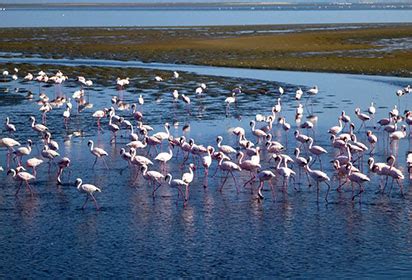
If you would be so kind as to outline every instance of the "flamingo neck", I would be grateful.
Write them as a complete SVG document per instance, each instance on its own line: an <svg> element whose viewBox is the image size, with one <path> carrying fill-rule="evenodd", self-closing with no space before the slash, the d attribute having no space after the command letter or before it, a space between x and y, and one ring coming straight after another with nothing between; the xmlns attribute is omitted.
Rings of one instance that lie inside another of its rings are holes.
<svg viewBox="0 0 412 280"><path fill-rule="evenodd" d="M280 169L281 161L282 163L282 158L279 158L279 161L277 165L276 169Z"/></svg>
<svg viewBox="0 0 412 280"><path fill-rule="evenodd" d="M77 187L78 190L80 190L82 184L82 180L79 180L76 187Z"/></svg>
<svg viewBox="0 0 412 280"><path fill-rule="evenodd" d="M310 138L309 141L309 149L312 149L313 141L314 141L313 138Z"/></svg>
<svg viewBox="0 0 412 280"><path fill-rule="evenodd" d="M94 143L92 140L90 146L90 151L92 151L94 147Z"/></svg>
<svg viewBox="0 0 412 280"><path fill-rule="evenodd" d="M238 161L239 165L242 165L243 157L244 159L244 155L241 151L239 154L239 158Z"/></svg>
<svg viewBox="0 0 412 280"><path fill-rule="evenodd" d="M147 172L148 168L146 165L143 165L143 169L142 173L145 178L147 176Z"/></svg>

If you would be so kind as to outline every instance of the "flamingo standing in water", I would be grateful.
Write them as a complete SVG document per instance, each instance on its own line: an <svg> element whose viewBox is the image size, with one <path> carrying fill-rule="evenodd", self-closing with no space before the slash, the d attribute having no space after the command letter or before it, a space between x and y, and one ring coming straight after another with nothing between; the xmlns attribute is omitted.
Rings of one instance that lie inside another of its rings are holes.
<svg viewBox="0 0 412 280"><path fill-rule="evenodd" d="M183 181L184 180L178 179L173 179L172 175L169 173L165 176L165 180L171 188L176 188L178 191L178 198L176 202L176 206L178 203L179 198L181 195L183 200L184 198L184 208L186 205L187 201L184 196L182 189L183 187L186 188L188 184Z"/></svg>
<svg viewBox="0 0 412 280"><path fill-rule="evenodd" d="M169 145L169 151L167 152L162 152L158 154L155 158L155 160L160 161L162 165L162 169L165 170L165 166L168 161L172 159L173 155L173 153L171 148Z"/></svg>
<svg viewBox="0 0 412 280"><path fill-rule="evenodd" d="M103 161L106 166L107 169L109 169L107 164L104 158L104 156L108 156L108 153L103 149L98 147L94 147L94 142L91 140L88 141L88 145L90 148L90 152L96 157L93 165L92 167L93 169L96 163L98 158L102 158Z"/></svg>
<svg viewBox="0 0 412 280"><path fill-rule="evenodd" d="M244 156L244 153L240 151L237 155L238 159L238 163L239 167L243 170L249 171L251 178L244 183L243 187L246 187L247 184L252 182L256 177L257 169L258 171L261 167L260 163L252 160L243 160Z"/></svg>
<svg viewBox="0 0 412 280"><path fill-rule="evenodd" d="M226 160L225 162L224 159L223 153L219 152L220 153L218 156L219 161L218 166L222 171L226 171L227 172L225 178L220 187L218 190L222 193L223 187L227 179L230 173L235 183L238 194L240 191L237 182L237 181L233 173L233 172L237 171L241 171L241 169L236 163Z"/></svg>
<svg viewBox="0 0 412 280"><path fill-rule="evenodd" d="M264 182L268 182L272 191L272 195L274 198L275 194L275 190L273 185L271 181L277 176L271 171L269 170L263 170L258 172L257 177L259 180L258 193L258 197L261 199L265 198L264 197L262 193Z"/></svg>
<svg viewBox="0 0 412 280"><path fill-rule="evenodd" d="M36 167L43 163L44 161L41 159L39 159L35 157L33 158L31 158L26 161L26 165L28 168L32 168L33 174L35 176L37 176Z"/></svg>
<svg viewBox="0 0 412 280"><path fill-rule="evenodd" d="M359 127L358 131L363 127L365 126L365 122L371 119L372 118L368 115L363 113L361 113L360 108L356 108L355 111L355 113L360 120L362 121L362 125Z"/></svg>
<svg viewBox="0 0 412 280"><path fill-rule="evenodd" d="M10 134L16 132L16 130L15 125L10 123L10 121L9 117L6 117L5 126L5 128Z"/></svg>
<svg viewBox="0 0 412 280"><path fill-rule="evenodd" d="M14 169L10 169L7 174L8 175L10 175L10 173L15 181L20 181L20 184L15 194L15 196L17 196L23 183L23 181L26 185L32 196L33 194L33 193L29 183L30 180L34 180L35 178L36 177L29 173L24 171L20 171L18 172Z"/></svg>
<svg viewBox="0 0 412 280"><path fill-rule="evenodd" d="M64 157L59 160L58 165L57 180L57 184L60 185L62 184L61 178L64 169L69 167L71 162L69 158L68 157Z"/></svg>
<svg viewBox="0 0 412 280"><path fill-rule="evenodd" d="M188 200L189 198L189 191L190 185L192 182L194 178L194 174L193 171L197 169L193 163L190 163L189 166L189 172L184 173L182 176L182 181L186 183L187 183L185 195L185 199Z"/></svg>
<svg viewBox="0 0 412 280"><path fill-rule="evenodd" d="M84 209L90 197L92 198L95 204L96 209L99 210L99 207L93 193L97 192L101 192L101 189L94 185L90 184L84 184L82 183L82 179L78 178L77 177L75 184L78 191L86 194L86 199L82 207L82 209Z"/></svg>
<svg viewBox="0 0 412 280"><path fill-rule="evenodd" d="M306 172L307 172L312 179L316 181L317 189L317 201L319 201L319 184L323 182L328 186L328 189L325 197L325 201L328 202L328 195L331 187L328 181L330 181L330 179L326 173L320 170L312 170L309 165L311 164L308 164L312 161L312 157L310 155L308 162L308 163L305 167Z"/></svg>
<svg viewBox="0 0 412 280"><path fill-rule="evenodd" d="M13 153L18 160L18 163L21 167L22 163L22 160L23 156L29 156L32 150L32 142L29 138L27 141L27 146L25 147L21 147L14 151L13 152Z"/></svg>
<svg viewBox="0 0 412 280"><path fill-rule="evenodd" d="M159 172L151 170L152 171L148 171L148 166L144 164L143 164L141 168L141 171L144 179L151 182L153 186L153 189L152 196L155 197L155 193L157 190L161 185L163 180L164 180L165 176ZM155 183L159 184L156 187Z"/></svg>
<svg viewBox="0 0 412 280"><path fill-rule="evenodd" d="M212 161L212 156L210 156L214 153L214 149L212 146L208 146L207 149L207 155L204 155L202 158L202 164L204 168L204 181L203 185L206 189L207 185L207 181L209 169L211 165Z"/></svg>
<svg viewBox="0 0 412 280"><path fill-rule="evenodd" d="M31 125L32 129L37 132L41 134L47 133L45 132L49 130L48 129L45 125L41 124L37 124L35 123L36 121L34 116L32 116L30 117Z"/></svg>

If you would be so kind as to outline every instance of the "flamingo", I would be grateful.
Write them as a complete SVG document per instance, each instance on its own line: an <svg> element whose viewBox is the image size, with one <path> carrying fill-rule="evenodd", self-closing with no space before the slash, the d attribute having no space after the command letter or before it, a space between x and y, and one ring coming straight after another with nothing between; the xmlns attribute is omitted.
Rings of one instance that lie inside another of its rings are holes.
<svg viewBox="0 0 412 280"><path fill-rule="evenodd" d="M400 191L402 196L404 196L402 183L401 185L400 180L404 180L404 176L401 170L398 169L394 167L395 161L396 160L394 156L390 156L388 159L388 163L390 163L390 167L388 172L388 176L391 177L392 177L392 185L393 187L393 182L395 179L398 185L399 185ZM390 189L389 194L391 191ZM392 187L391 188L392 190Z"/></svg>
<svg viewBox="0 0 412 280"><path fill-rule="evenodd" d="M160 161L163 166L164 169L166 164L169 160L171 160L173 156L173 154L172 150L169 145L169 151L167 152L162 152L158 154L155 158L155 160Z"/></svg>
<svg viewBox="0 0 412 280"><path fill-rule="evenodd" d="M78 178L77 178L75 182L76 187L79 192L87 194L86 195L86 199L82 207L82 209L84 209L90 197L92 198L95 204L96 210L99 210L99 207L95 198L93 194L96 192L101 192L101 189L94 185L90 184L84 184L82 183L82 179Z"/></svg>
<svg viewBox="0 0 412 280"><path fill-rule="evenodd" d="M319 184L323 182L328 186L328 189L325 197L325 201L328 202L328 195L331 187L328 181L330 181L330 179L326 173L320 170L312 170L309 163L312 161L312 157L310 155L309 158L308 163L305 167L306 172L307 172L312 179L316 181L317 189L317 201L319 201Z"/></svg>
<svg viewBox="0 0 412 280"><path fill-rule="evenodd" d="M67 129L67 125L70 117L70 109L68 106L65 111L63 112L64 122Z"/></svg>
<svg viewBox="0 0 412 280"><path fill-rule="evenodd" d="M279 98L278 97L277 102L273 108L274 113L280 113L281 109L281 98Z"/></svg>
<svg viewBox="0 0 412 280"><path fill-rule="evenodd" d="M354 183L358 184L360 189L358 194L352 196L352 201L354 200L356 196L360 196L359 203L361 203L361 196L364 191L363 184L363 183L371 181L370 180L370 178L366 175L360 172L353 172L352 167L352 163L349 162L346 167L348 171L347 179L351 182L352 186L353 186Z"/></svg>
<svg viewBox="0 0 412 280"><path fill-rule="evenodd" d="M190 163L189 166L189 172L184 173L182 176L182 181L186 183L187 184L185 194L186 201L187 200L189 199L189 189L190 185L192 182L194 178L194 174L193 171L197 169L193 163Z"/></svg>
<svg viewBox="0 0 412 280"><path fill-rule="evenodd" d="M342 118L343 117L339 117L338 119L339 123L339 126L335 126L331 127L328 131L328 133L335 135L339 134L343 129Z"/></svg>
<svg viewBox="0 0 412 280"><path fill-rule="evenodd" d="M202 158L202 164L204 168L204 181L203 185L206 189L207 185L207 181L209 169L211 165L212 161L211 153L212 154L214 153L214 149L212 146L208 146L207 149L207 155L204 155Z"/></svg>
<svg viewBox="0 0 412 280"><path fill-rule="evenodd" d="M275 163L277 159L278 161L278 163L276 167L275 166L276 172L279 176L283 177L283 188L285 192L287 192L288 182L290 177L294 178L294 177L296 174L293 170L288 167L287 166L287 162L288 161L284 160L285 166L281 166L282 160L282 159L279 155L275 155Z"/></svg>
<svg viewBox="0 0 412 280"><path fill-rule="evenodd" d="M221 191L222 193L223 187L228 177L229 173L230 173L235 183L237 191L239 194L239 190L235 176L234 177L233 172L237 171L241 171L241 169L236 163L226 160L225 162L224 159L223 155L220 151L220 153L218 157L219 161L218 166L222 171L226 171L227 172L224 180L221 185L219 189L220 193Z"/></svg>
<svg viewBox="0 0 412 280"><path fill-rule="evenodd" d="M18 172L14 169L10 169L7 173L7 175L10 175L10 173L15 181L19 181L21 182L15 194L15 196L17 196L23 183L23 181L26 185L32 196L33 194L33 193L29 183L30 180L34 180L35 178L36 177L29 173L24 171L20 171Z"/></svg>
<svg viewBox="0 0 412 280"><path fill-rule="evenodd" d="M374 151L376 144L378 140L377 136L373 134L374 133L370 130L368 130L367 133L367 137L368 141L370 144L370 153L372 154L373 150Z"/></svg>
<svg viewBox="0 0 412 280"><path fill-rule="evenodd" d="M260 143L260 139L263 137L266 137L268 134L263 131L259 129L256 129L255 126L256 124L254 120L252 120L251 122L250 120L250 125L252 130L252 134L257 138L257 143Z"/></svg>
<svg viewBox="0 0 412 280"><path fill-rule="evenodd" d="M35 158L31 158L26 161L26 165L28 168L32 168L33 174L35 176L37 176L36 167L43 163L44 161L41 159L34 157Z"/></svg>
<svg viewBox="0 0 412 280"><path fill-rule="evenodd" d="M104 158L104 156L108 156L108 153L103 149L98 147L94 147L94 143L93 140L89 140L88 143L88 145L90 149L91 154L95 156L95 160L93 165L92 167L93 169L96 163L98 158L102 158L103 161L106 166L107 169L109 169L106 162Z"/></svg>
<svg viewBox="0 0 412 280"><path fill-rule="evenodd" d="M360 130L364 125L365 127L365 122L371 119L372 118L368 115L363 113L361 113L360 108L356 108L355 111L356 116L362 121L362 125L360 126L358 130Z"/></svg>
<svg viewBox="0 0 412 280"><path fill-rule="evenodd" d="M376 110L376 109L374 105L374 102L371 102L371 104L368 109L368 113L373 116L374 114L375 116Z"/></svg>
<svg viewBox="0 0 412 280"><path fill-rule="evenodd" d="M141 171L144 179L151 182L153 186L152 196L155 197L155 193L157 190L161 185L163 180L164 180L165 176L159 172L153 170L149 171L148 170L148 166L143 164L141 168ZM155 184L156 183L159 185L155 186Z"/></svg>
<svg viewBox="0 0 412 280"><path fill-rule="evenodd" d="M243 160L244 156L244 153L240 151L237 155L238 159L238 163L239 167L243 170L249 171L250 175L252 175L250 179L245 182L243 186L244 187L249 183L253 181L256 177L257 169L258 171L261 167L260 163L252 160Z"/></svg>
<svg viewBox="0 0 412 280"><path fill-rule="evenodd" d="M48 161L49 167L49 173L50 171L50 166L52 161L54 161L54 158L58 157L60 154L57 152L51 149L50 149L48 145L44 145L43 150L42 148L41 154L44 158L49 159L49 163Z"/></svg>
<svg viewBox="0 0 412 280"><path fill-rule="evenodd" d="M41 124L37 124L35 123L36 121L34 116L31 116L30 119L31 123L32 122L31 126L33 130L41 134L44 134L47 130L48 132L48 128L45 125Z"/></svg>
<svg viewBox="0 0 412 280"><path fill-rule="evenodd" d="M49 131L45 131L47 132L44 135L45 144L47 144L47 145L51 150L55 151L59 150L59 144L55 141L51 139L51 133Z"/></svg>
<svg viewBox="0 0 412 280"><path fill-rule="evenodd" d="M60 185L62 184L61 179L62 174L64 169L69 167L71 162L69 158L68 157L64 157L60 159L58 163L57 163L59 168L57 174L57 184Z"/></svg>
<svg viewBox="0 0 412 280"><path fill-rule="evenodd" d="M12 133L16 132L16 130L15 125L10 123L10 121L9 117L6 117L5 125L5 129L10 133Z"/></svg>
<svg viewBox="0 0 412 280"><path fill-rule="evenodd" d="M400 131L397 131L393 132L389 135L390 141L391 144L394 141L398 141L406 137L407 133L406 132L406 126L404 125L403 124Z"/></svg>
<svg viewBox="0 0 412 280"><path fill-rule="evenodd" d="M20 143L17 141L11 138L5 137L0 139L0 147L5 147L8 149L7 158L7 165L9 168L10 156L11 154L14 150L13 146L20 146Z"/></svg>
<svg viewBox="0 0 412 280"><path fill-rule="evenodd" d="M231 104L236 102L236 95L235 97L236 93L234 92L232 92L231 96L227 97L224 101L226 104L226 115L229 111L229 109Z"/></svg>
<svg viewBox="0 0 412 280"><path fill-rule="evenodd" d="M303 94L303 92L301 88L298 88L296 91L295 95L295 99L298 100L300 100Z"/></svg>
<svg viewBox="0 0 412 280"><path fill-rule="evenodd" d="M27 146L25 147L21 147L12 152L18 159L19 166L20 165L22 165L22 160L23 156L29 156L32 150L32 142L29 138L27 141Z"/></svg>
<svg viewBox="0 0 412 280"><path fill-rule="evenodd" d="M160 140L161 141L168 140L170 136L170 130L169 132L170 127L169 123L165 123L164 126L165 132L158 132L152 135L154 137Z"/></svg>
<svg viewBox="0 0 412 280"><path fill-rule="evenodd" d="M224 153L228 155L232 153L237 153L237 151L232 147L228 145L222 145L223 138L222 136L218 136L216 140L219 151Z"/></svg>
<svg viewBox="0 0 412 280"><path fill-rule="evenodd" d="M258 172L257 177L259 180L258 193L258 197L261 199L265 198L264 197L262 193L264 182L268 182L272 191L272 195L274 196L274 191L275 193L274 187L271 181L277 176L271 171L269 170L262 170Z"/></svg>
<svg viewBox="0 0 412 280"><path fill-rule="evenodd" d="M309 152L316 156L316 157L312 164L318 159L320 163L320 167L322 170L322 165L320 155L324 154L328 153L327 152L323 147L315 145L314 147L313 142L314 142L313 138L309 137L307 141L309 142L309 146L308 148Z"/></svg>
<svg viewBox="0 0 412 280"><path fill-rule="evenodd" d="M109 124L109 130L112 132L113 136L110 142L112 143L113 141L116 142L116 134L118 130L119 132L120 128L116 123L115 125L112 121L112 120L114 116L114 112L112 109L110 112L109 122L108 126Z"/></svg>
<svg viewBox="0 0 412 280"><path fill-rule="evenodd" d="M100 120L105 117L108 110L109 109L105 109L103 110L99 110L95 111L92 115L93 118L97 118L97 122L98 130L102 129L101 128L100 124Z"/></svg>
<svg viewBox="0 0 412 280"><path fill-rule="evenodd" d="M171 188L176 188L178 191L178 199L180 196L181 195L184 200L184 206L186 206L187 201L183 194L182 187L187 188L188 184L183 181L184 180L178 179L173 179L172 175L169 173L165 176L165 180ZM177 199L176 204L177 206L178 201Z"/></svg>

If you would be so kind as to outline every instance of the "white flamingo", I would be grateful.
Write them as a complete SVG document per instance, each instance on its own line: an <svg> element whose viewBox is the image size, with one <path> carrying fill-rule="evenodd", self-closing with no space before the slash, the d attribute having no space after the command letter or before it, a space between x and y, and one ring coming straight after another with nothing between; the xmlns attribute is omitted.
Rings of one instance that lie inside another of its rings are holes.
<svg viewBox="0 0 412 280"><path fill-rule="evenodd" d="M99 210L99 207L97 202L93 194L96 192L101 192L101 189L94 185L90 184L84 184L82 183L82 179L78 178L77 177L75 184L78 191L86 194L86 199L82 207L82 209L84 209L90 197L92 198L95 204L96 209Z"/></svg>
<svg viewBox="0 0 412 280"><path fill-rule="evenodd" d="M328 195L331 187L328 181L330 181L330 179L326 173L320 170L312 170L309 165L311 164L308 164L312 161L312 157L309 157L308 163L305 167L306 171L313 180L316 181L317 189L317 201L319 201L319 191L320 191L319 187L320 183L324 182L328 187L328 189L325 197L325 201L328 202Z"/></svg>
<svg viewBox="0 0 412 280"><path fill-rule="evenodd" d="M7 174L8 175L10 175L10 173L15 181L20 181L20 184L15 194L17 196L23 183L23 181L26 185L32 196L33 194L32 190L29 183L29 181L36 179L34 178L36 177L27 172L23 171L18 172L14 169L10 169Z"/></svg>
<svg viewBox="0 0 412 280"><path fill-rule="evenodd" d="M89 140L88 143L88 145L90 149L91 154L95 156L95 160L93 165L92 167L93 169L99 157L100 158L103 160L103 161L107 169L109 169L106 162L104 158L104 157L109 155L108 154L104 149L98 147L94 147L94 143L93 140Z"/></svg>
<svg viewBox="0 0 412 280"><path fill-rule="evenodd" d="M159 172L153 170L149 171L148 170L148 166L146 165L142 165L141 170L142 174L144 179L151 182L153 186L152 196L155 197L155 193L160 186L161 186L163 181L164 181L165 176ZM157 185L154 184L158 183L157 184Z"/></svg>

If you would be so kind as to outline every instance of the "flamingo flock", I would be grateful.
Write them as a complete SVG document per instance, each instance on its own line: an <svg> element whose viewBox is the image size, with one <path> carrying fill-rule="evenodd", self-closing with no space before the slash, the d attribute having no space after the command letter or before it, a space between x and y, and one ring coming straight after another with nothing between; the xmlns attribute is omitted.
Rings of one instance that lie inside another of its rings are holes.
<svg viewBox="0 0 412 280"><path fill-rule="evenodd" d="M16 197L24 183L31 195L35 193L31 183L36 181L39 167L47 161L51 172L52 167L56 167L56 186L63 185L63 170L77 164L59 152L59 145L53 138L55 132L46 125L47 115L65 105L61 123L67 131L73 114L82 114L91 120L96 119L96 135L109 131L111 145L121 145L120 154L135 182L147 182L151 187L153 199L161 186L176 190L177 197L176 204L182 201L185 208L189 203L191 189L199 187L202 176L202 188L222 191L230 178L237 194L248 190L255 199L264 201L265 182L269 187L275 202L279 191L285 196L304 187L310 188L316 184L316 200L319 204L322 185L326 188L324 199L328 204L331 191L350 193L350 200L362 202L362 193L377 191L384 194L389 184L389 194L396 183L400 196L404 195L404 170L412 171L412 153L408 154L405 168L397 164L399 142L409 140L412 121L412 111L406 110L402 115L397 104L388 112L380 112L373 103L363 111L359 106L351 112L357 117L352 119L349 112L342 111L336 118L337 124L315 136L317 117L313 114L312 102L321 92L317 86L308 89L279 87L273 91L280 97L274 98L270 112L260 111L249 122L249 127L235 126L228 135L216 135L216 143L186 137L173 132L169 123L164 123L163 130L156 132L150 124L146 123L143 109L148 103L140 94L133 105L128 103L118 96L112 97L106 108L100 108L90 113L86 110L94 107L87 99L87 89L93 86L93 81L80 75L76 79L80 86L69 99L59 89L58 96L50 97L43 92L41 84L48 83L59 85L69 79L60 71L51 76L42 71L34 75L29 73L23 78L26 82L35 81L39 83L39 98L36 103L39 107L42 122L37 122L35 115L29 117L26 127L17 127L10 116L5 116L3 134L0 140L0 146L7 149L6 164L7 174L17 182ZM99 172L95 167L100 158L107 170L115 168L111 160L114 155L88 139L87 146L94 161L87 172ZM82 178L77 178L73 184L87 198L81 208L85 208L89 199L94 202L96 209L100 208L95 197L96 193L104 192L104 186L83 183ZM226 106L225 114L243 93L240 85L230 91L222 106ZM297 105L293 108L295 120L287 120L283 113L291 105L281 99L294 92ZM169 100L175 104L180 98L187 106L191 106L190 97L174 90ZM119 91L123 91L134 79L118 77L115 83ZM23 130L31 130L33 137L22 143L14 139ZM214 168L213 178L218 174L222 179L218 186L208 184L209 170ZM193 91L198 97L208 93L206 83L201 83ZM386 162L376 162L373 156L378 153L388 154ZM173 174L169 167L171 163L179 163L181 174ZM408 86L396 92L398 98L408 95L411 91ZM321 146L318 141L328 134L330 145ZM372 175L381 179L378 188L370 183ZM165 82L166 77L154 76L153 81L158 83ZM174 70L170 78L176 81L181 75ZM378 151L378 143L387 141L383 151ZM382 113L389 118L375 120L378 113ZM288 132L293 130L293 139L288 141ZM77 105L77 112L73 112L72 99ZM17 80L18 71L16 67L12 79ZM3 73L4 80L10 75L6 69ZM303 122L308 105L312 109L307 111L307 120ZM332 167L333 172L327 172L325 165ZM287 155L288 147L295 152L291 155ZM306 104L299 103L302 98L307 98ZM344 187L348 185L352 187L348 190ZM128 143L119 143L126 139ZM32 173L25 169L30 168Z"/></svg>

